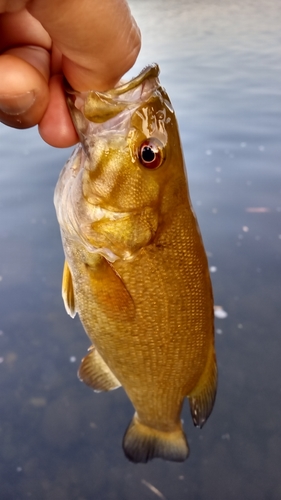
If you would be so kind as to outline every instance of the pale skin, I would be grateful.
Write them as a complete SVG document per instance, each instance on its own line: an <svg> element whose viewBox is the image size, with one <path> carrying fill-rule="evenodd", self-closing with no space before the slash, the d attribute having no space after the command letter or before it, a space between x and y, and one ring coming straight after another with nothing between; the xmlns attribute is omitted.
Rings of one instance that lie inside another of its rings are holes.
<svg viewBox="0 0 281 500"><path fill-rule="evenodd" d="M38 124L40 134L45 141L53 146L60 147L72 146L78 140L66 105L63 88L63 74L75 90L82 91L91 89L103 91L112 88L133 65L140 50L140 32L125 0L0 0L0 122L15 128L27 128Z"/></svg>

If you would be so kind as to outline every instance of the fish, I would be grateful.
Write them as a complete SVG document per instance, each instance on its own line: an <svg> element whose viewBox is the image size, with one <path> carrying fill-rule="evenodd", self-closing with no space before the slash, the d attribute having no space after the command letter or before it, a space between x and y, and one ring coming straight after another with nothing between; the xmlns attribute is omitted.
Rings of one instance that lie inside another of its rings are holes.
<svg viewBox="0 0 281 500"><path fill-rule="evenodd" d="M135 413L123 437L123 451L131 462L146 462L154 458L182 462L189 456L189 448L181 417L184 401L188 399L194 425L201 428L211 413L215 401L217 382L217 369L214 336L213 295L206 254L197 221L191 204L179 132L174 110L167 93L160 83L158 64L151 64L128 82L121 82L114 88L105 92L92 91L79 93L66 84L66 99L80 141L61 172L55 190L54 200L65 257L62 284L62 295L67 313L72 317L78 314L91 343L87 354L82 360L78 375L80 380L97 392L112 390L122 386L134 408Z"/></svg>

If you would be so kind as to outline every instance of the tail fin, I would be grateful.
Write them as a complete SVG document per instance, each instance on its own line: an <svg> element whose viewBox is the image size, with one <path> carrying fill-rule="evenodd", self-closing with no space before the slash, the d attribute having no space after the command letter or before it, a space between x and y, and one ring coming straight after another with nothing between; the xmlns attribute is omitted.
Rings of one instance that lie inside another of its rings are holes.
<svg viewBox="0 0 281 500"><path fill-rule="evenodd" d="M142 424L139 420L137 414L135 414L123 438L123 449L125 454L129 460L136 463L141 462L146 463L147 461L157 457L167 460L181 462L185 460L188 456L189 452L187 441L181 425L181 423L175 431L169 432L160 431Z"/></svg>

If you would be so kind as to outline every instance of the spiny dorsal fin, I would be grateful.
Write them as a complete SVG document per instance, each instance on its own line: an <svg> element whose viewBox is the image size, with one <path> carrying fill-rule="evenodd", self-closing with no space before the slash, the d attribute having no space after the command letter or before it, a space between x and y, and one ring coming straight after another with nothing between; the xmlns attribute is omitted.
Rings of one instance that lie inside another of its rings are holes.
<svg viewBox="0 0 281 500"><path fill-rule="evenodd" d="M145 463L149 460L157 457L167 460L181 462L185 460L188 456L189 452L187 441L180 422L179 423L175 430L169 432L161 431L155 428L150 427L142 423L139 419L137 414L135 414L123 438L123 450L128 459L136 463L140 462Z"/></svg>
<svg viewBox="0 0 281 500"><path fill-rule="evenodd" d="M72 278L70 270L67 261L65 261L64 265L62 281L62 295L66 311L73 319L76 314L75 306L74 293Z"/></svg>
<svg viewBox="0 0 281 500"><path fill-rule="evenodd" d="M212 349L205 369L197 385L190 395L188 395L191 413L193 420L194 425L198 427L202 428L205 422L208 418L212 410L215 401L217 385L217 368L215 354L214 350Z"/></svg>
<svg viewBox="0 0 281 500"><path fill-rule="evenodd" d="M78 376L80 380L97 392L103 391L107 391L118 388L121 384L109 368L95 348L91 346L89 354L83 358L78 372Z"/></svg>

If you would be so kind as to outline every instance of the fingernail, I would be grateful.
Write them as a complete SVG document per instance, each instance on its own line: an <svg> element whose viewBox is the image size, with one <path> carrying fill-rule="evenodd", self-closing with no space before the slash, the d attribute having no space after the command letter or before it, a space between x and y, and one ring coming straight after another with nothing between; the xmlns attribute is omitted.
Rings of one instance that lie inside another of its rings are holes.
<svg viewBox="0 0 281 500"><path fill-rule="evenodd" d="M21 94L14 95L6 94L0 94L0 111L8 115L14 116L23 114L29 110L35 102L36 96L36 92L34 90Z"/></svg>

